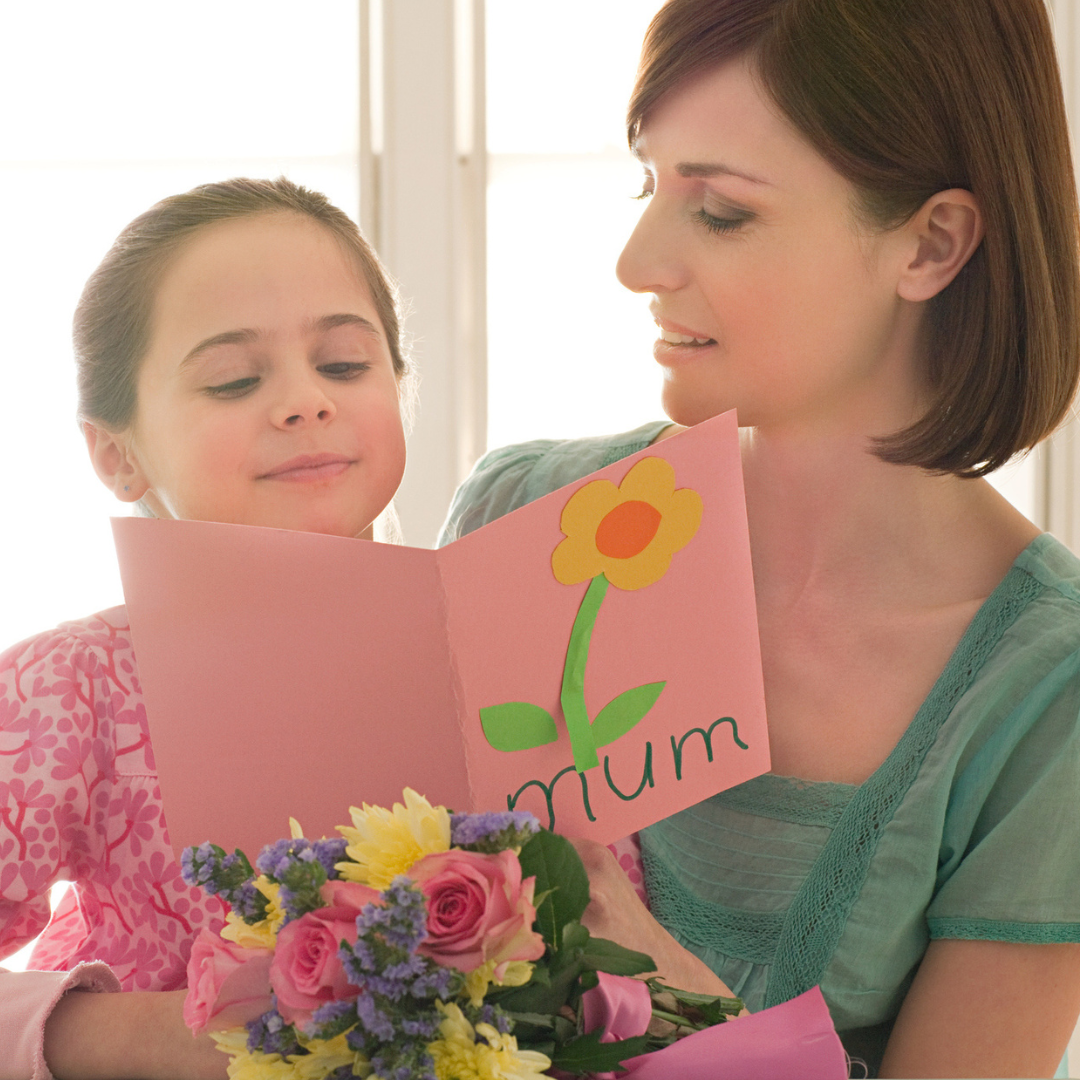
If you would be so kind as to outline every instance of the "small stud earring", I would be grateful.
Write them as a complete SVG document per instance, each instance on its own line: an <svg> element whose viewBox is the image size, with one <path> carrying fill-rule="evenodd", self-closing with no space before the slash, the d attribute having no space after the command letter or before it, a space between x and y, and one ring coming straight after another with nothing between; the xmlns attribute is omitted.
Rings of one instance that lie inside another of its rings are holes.
<svg viewBox="0 0 1080 1080"><path fill-rule="evenodd" d="M125 485L124 487L124 491L126 492L130 491L130 486Z"/></svg>

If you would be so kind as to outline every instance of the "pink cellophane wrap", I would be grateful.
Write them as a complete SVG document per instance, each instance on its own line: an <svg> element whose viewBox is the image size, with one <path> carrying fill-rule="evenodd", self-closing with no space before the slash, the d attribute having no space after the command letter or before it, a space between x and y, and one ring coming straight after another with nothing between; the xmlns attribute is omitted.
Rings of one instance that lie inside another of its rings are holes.
<svg viewBox="0 0 1080 1080"><path fill-rule="evenodd" d="M628 1072L618 1075L635 1080L809 1080L846 1080L848 1073L847 1059L819 988L815 988L785 1003L691 1035L657 1052L629 1059L623 1063Z"/></svg>

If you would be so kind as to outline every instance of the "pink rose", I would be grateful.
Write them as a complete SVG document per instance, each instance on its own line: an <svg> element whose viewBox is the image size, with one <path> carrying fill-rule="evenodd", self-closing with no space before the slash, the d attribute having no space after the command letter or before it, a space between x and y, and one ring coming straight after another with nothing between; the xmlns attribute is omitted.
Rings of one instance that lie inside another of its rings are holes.
<svg viewBox="0 0 1080 1080"><path fill-rule="evenodd" d="M193 944L187 968L188 991L183 1010L184 1021L196 1036L210 1029L221 1030L242 1025L266 1012L272 1005L269 973L273 954L269 949L242 948L203 927Z"/></svg>
<svg viewBox="0 0 1080 1080"><path fill-rule="evenodd" d="M414 865L409 874L427 897L427 937L418 950L438 964L469 973L490 960L496 963L496 977L508 962L540 959L544 952L543 937L532 929L536 914L533 903L534 877L522 881L520 864L513 851L487 854L454 850L425 856Z"/></svg>
<svg viewBox="0 0 1080 1080"><path fill-rule="evenodd" d="M647 985L639 979L598 972L599 984L582 995L583 1028L586 1033L604 1027L600 1042L609 1042L625 1039L645 1034L652 1016L651 996Z"/></svg>
<svg viewBox="0 0 1080 1080"><path fill-rule="evenodd" d="M286 924L278 933L275 951L269 973L270 982L277 997L277 1008L286 1022L304 1025L310 1021L312 1013L327 1002L355 997L360 990L349 982L337 952L342 942L356 943L356 917L365 904L382 901L378 891L358 883L329 880L320 891L328 906L308 913Z"/></svg>

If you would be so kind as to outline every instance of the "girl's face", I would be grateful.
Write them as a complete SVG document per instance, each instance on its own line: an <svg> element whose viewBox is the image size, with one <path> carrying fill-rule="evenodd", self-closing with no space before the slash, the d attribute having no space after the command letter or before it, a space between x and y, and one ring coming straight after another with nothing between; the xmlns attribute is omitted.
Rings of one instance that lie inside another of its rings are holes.
<svg viewBox="0 0 1080 1080"><path fill-rule="evenodd" d="M359 536L388 504L400 482L405 464L405 446L396 379L385 335L365 280L330 232L307 218L282 213L247 217L205 227L183 247L163 277L155 297L150 347L138 375L136 419L128 438L134 473L123 481L129 499L143 497L155 514L165 517L248 524L347 536Z"/></svg>
<svg viewBox="0 0 1080 1080"><path fill-rule="evenodd" d="M777 112L744 60L735 60L677 86L648 114L635 149L645 167L648 204L618 263L618 277L630 290L653 293L652 311L661 333L653 351L665 374L664 406L671 419L689 425L737 406L741 424L762 427L777 423L885 433L919 416L920 381L911 353L911 310L897 295L897 273L910 254L892 233L871 233L855 224L853 187Z"/></svg>

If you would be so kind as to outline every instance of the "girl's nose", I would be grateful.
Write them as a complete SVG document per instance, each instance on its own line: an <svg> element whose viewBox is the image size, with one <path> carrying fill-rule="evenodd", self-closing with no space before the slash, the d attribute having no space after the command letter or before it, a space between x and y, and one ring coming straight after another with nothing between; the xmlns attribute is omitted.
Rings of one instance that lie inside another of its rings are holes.
<svg viewBox="0 0 1080 1080"><path fill-rule="evenodd" d="M674 223L664 216L662 202L654 195L643 213L617 261L616 272L619 281L631 291L641 293L669 292L685 283L685 271L679 255L679 239L675 234Z"/></svg>
<svg viewBox="0 0 1080 1080"><path fill-rule="evenodd" d="M311 370L290 376L273 408L272 423L283 428L293 428L312 423L327 423L336 413L336 407L320 375Z"/></svg>

